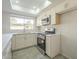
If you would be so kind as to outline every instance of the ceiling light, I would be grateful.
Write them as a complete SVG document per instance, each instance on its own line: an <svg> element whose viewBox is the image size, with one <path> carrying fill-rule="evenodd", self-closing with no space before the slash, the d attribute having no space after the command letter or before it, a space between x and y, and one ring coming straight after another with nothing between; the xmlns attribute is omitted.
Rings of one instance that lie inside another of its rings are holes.
<svg viewBox="0 0 79 59"><path fill-rule="evenodd" d="M17 5L13 5L12 8L12 9L17 10L22 10L22 8L21 7Z"/></svg>
<svg viewBox="0 0 79 59"><path fill-rule="evenodd" d="M30 13L35 14L39 13L40 9L32 10L34 9L30 10Z"/></svg>
<svg viewBox="0 0 79 59"><path fill-rule="evenodd" d="M38 7L37 9L33 10L35 9L30 10L30 13L35 14L39 13L40 11L40 9Z"/></svg>
<svg viewBox="0 0 79 59"><path fill-rule="evenodd" d="M39 13L40 9L38 8L36 11L36 13Z"/></svg>
<svg viewBox="0 0 79 59"><path fill-rule="evenodd" d="M44 5L46 7L50 5L51 3L51 2L47 0Z"/></svg>
<svg viewBox="0 0 79 59"><path fill-rule="evenodd" d="M17 0L16 3L19 3L19 1Z"/></svg>

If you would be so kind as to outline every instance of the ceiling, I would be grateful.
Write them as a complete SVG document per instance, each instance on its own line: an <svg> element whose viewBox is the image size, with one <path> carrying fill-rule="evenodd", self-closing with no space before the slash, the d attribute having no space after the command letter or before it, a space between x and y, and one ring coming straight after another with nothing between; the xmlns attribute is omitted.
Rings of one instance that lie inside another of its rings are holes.
<svg viewBox="0 0 79 59"><path fill-rule="evenodd" d="M11 5L12 9L17 11L24 12L36 15L37 14L43 9L47 7L47 6L51 4L51 2L47 0L10 0Z"/></svg>
<svg viewBox="0 0 79 59"><path fill-rule="evenodd" d="M55 3L59 4L58 3L64 0L3 0L2 3L3 3L2 7L3 11L6 11L12 13L24 15L32 17L36 17L38 14L39 13L44 9L47 7L51 4L53 4L53 6L57 4Z"/></svg>

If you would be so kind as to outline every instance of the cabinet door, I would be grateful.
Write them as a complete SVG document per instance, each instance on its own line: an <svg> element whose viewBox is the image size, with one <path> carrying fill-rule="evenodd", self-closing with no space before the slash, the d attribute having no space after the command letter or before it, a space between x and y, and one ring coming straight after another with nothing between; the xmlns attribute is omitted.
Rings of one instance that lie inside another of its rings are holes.
<svg viewBox="0 0 79 59"><path fill-rule="evenodd" d="M16 49L19 49L24 48L24 35L19 34L17 35L16 36Z"/></svg>
<svg viewBox="0 0 79 59"><path fill-rule="evenodd" d="M3 59L11 59L12 55L11 50L11 40L6 47L5 52L6 50L6 55L4 56L5 58Z"/></svg>
<svg viewBox="0 0 79 59"><path fill-rule="evenodd" d="M67 0L62 3L56 6L55 9L56 13L60 13L61 14L74 9L74 7L75 9L77 5L75 4L77 4L76 1L77 0Z"/></svg>
<svg viewBox="0 0 79 59"><path fill-rule="evenodd" d="M37 17L37 26L41 26L42 25L41 22L42 16L38 16L40 17Z"/></svg>
<svg viewBox="0 0 79 59"><path fill-rule="evenodd" d="M51 15L51 24L54 25L59 25L60 23L60 17L61 15L54 12L56 11L50 11L52 12Z"/></svg>
<svg viewBox="0 0 79 59"><path fill-rule="evenodd" d="M24 41L25 39L25 47L28 47L33 45L33 36L30 34L26 34L25 37Z"/></svg>
<svg viewBox="0 0 79 59"><path fill-rule="evenodd" d="M37 26L40 26L40 18L37 18Z"/></svg>
<svg viewBox="0 0 79 59"><path fill-rule="evenodd" d="M51 24L56 24L56 19L55 16L56 18L55 12L51 12Z"/></svg>
<svg viewBox="0 0 79 59"><path fill-rule="evenodd" d="M32 34L31 36L33 41L32 45L36 45L37 43L37 39L36 34Z"/></svg>
<svg viewBox="0 0 79 59"><path fill-rule="evenodd" d="M59 35L54 35L52 37L53 40L51 41L52 42L52 48L51 49L52 49L51 52L53 52L51 53L52 57L54 57L60 53L60 38ZM53 54L52 54L53 53Z"/></svg>
<svg viewBox="0 0 79 59"><path fill-rule="evenodd" d="M28 46L32 46L37 44L37 41L36 34L26 34L25 37L25 46L27 47Z"/></svg>
<svg viewBox="0 0 79 59"><path fill-rule="evenodd" d="M35 36L36 35L32 34L30 36L31 43L32 41L31 45L35 45Z"/></svg>
<svg viewBox="0 0 79 59"><path fill-rule="evenodd" d="M68 9L73 10L71 9L76 9L77 7L77 0L67 0L68 3L66 4L67 8Z"/></svg>
<svg viewBox="0 0 79 59"><path fill-rule="evenodd" d="M16 44L15 46L16 42L16 36L14 34L11 41L11 46L13 51L14 50L16 49Z"/></svg>
<svg viewBox="0 0 79 59"><path fill-rule="evenodd" d="M46 53L50 58L50 47L51 49L50 45L51 47L50 43L51 45L50 41L50 37L46 37Z"/></svg>
<svg viewBox="0 0 79 59"><path fill-rule="evenodd" d="M60 4L55 7L55 12L57 13L61 13L65 11L66 10L65 5L67 2L66 0L65 2L64 2Z"/></svg>
<svg viewBox="0 0 79 59"><path fill-rule="evenodd" d="M46 39L46 52L48 56L52 58L59 54L60 52L60 40L59 35L50 35L52 36L47 36Z"/></svg>

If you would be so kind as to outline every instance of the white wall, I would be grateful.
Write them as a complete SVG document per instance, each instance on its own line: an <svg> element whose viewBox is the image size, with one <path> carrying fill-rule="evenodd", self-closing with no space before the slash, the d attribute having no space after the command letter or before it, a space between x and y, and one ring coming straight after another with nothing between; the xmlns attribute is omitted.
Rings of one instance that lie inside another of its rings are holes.
<svg viewBox="0 0 79 59"><path fill-rule="evenodd" d="M9 33L10 31L10 15L5 13L3 13L2 16L2 33L4 34L5 33Z"/></svg>
<svg viewBox="0 0 79 59"><path fill-rule="evenodd" d="M77 59L77 17L76 13L77 15L76 10L73 11L71 11L67 13L61 15L61 40L62 42L61 43L62 47L61 45L62 54L63 54L71 58L72 59Z"/></svg>

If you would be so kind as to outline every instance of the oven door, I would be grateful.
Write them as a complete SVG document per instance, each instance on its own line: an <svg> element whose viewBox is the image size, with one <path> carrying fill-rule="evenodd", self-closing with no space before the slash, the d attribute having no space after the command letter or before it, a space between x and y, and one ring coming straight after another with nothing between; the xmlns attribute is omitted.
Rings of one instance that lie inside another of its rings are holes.
<svg viewBox="0 0 79 59"><path fill-rule="evenodd" d="M37 43L38 47L39 47L43 50L45 51L45 40L40 38L37 38Z"/></svg>

